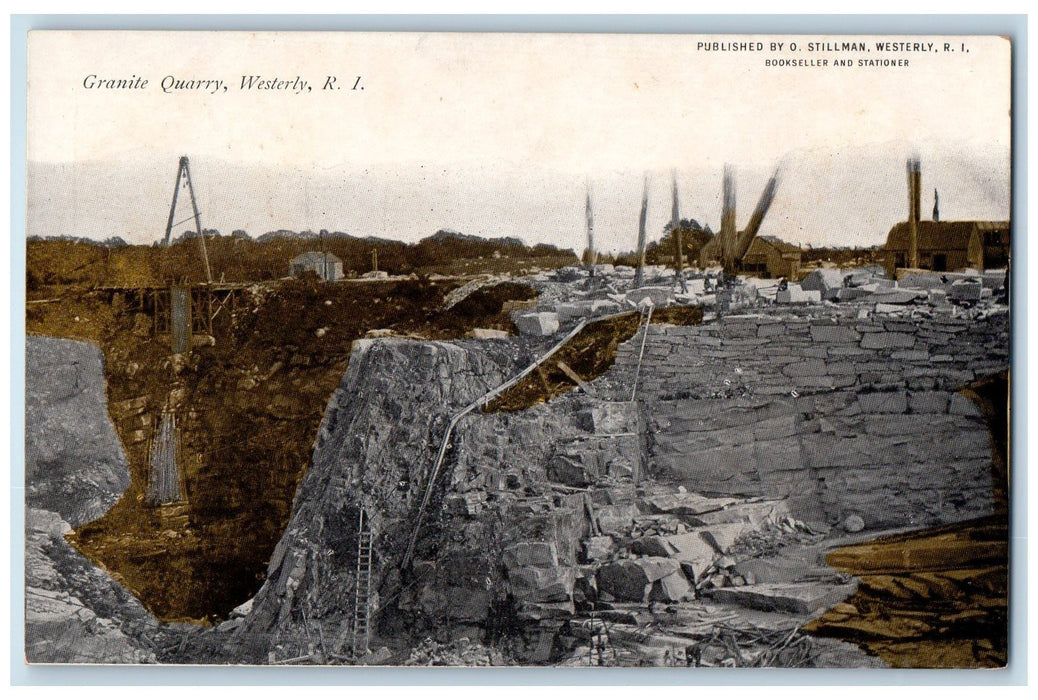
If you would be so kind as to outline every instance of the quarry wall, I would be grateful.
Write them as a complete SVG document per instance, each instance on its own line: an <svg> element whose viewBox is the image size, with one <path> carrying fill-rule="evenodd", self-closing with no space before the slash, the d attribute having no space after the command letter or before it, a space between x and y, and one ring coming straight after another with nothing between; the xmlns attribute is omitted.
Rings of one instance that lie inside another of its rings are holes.
<svg viewBox="0 0 1038 700"><path fill-rule="evenodd" d="M991 436L978 406L958 390L972 382L1009 369L1009 313L972 317L912 317L907 313L858 317L858 309L826 306L768 315L728 316L713 323L689 327L650 326L641 365L638 400L649 429L648 471L657 479L680 482L697 492L789 498L796 517L839 522L852 513L863 518L867 528L926 526L960 521L992 512ZM634 375L640 346L630 341L620 347L612 374L618 381Z"/></svg>

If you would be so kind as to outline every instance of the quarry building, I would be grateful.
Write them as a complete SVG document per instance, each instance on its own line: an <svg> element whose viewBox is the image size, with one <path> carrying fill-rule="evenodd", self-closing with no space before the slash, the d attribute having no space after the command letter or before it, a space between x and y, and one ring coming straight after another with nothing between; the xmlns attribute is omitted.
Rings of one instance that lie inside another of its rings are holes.
<svg viewBox="0 0 1038 700"><path fill-rule="evenodd" d="M917 230L918 267L940 272L967 269L991 269L1004 267L1008 264L1009 252L1010 225L1009 221L918 221ZM891 275L896 268L909 267L910 229L909 222L899 222L889 232L884 249L886 256L886 268Z"/></svg>
<svg viewBox="0 0 1038 700"><path fill-rule="evenodd" d="M924 269L939 272L972 269L978 270L1003 268L1009 265L1010 221L939 221L938 194L934 192L933 220L921 221L921 169L918 159L909 159L907 166L909 205L909 215L907 220L896 224L889 232L884 246L885 266L892 277L897 268Z"/></svg>
<svg viewBox="0 0 1038 700"><path fill-rule="evenodd" d="M313 272L323 281L336 281L343 278L343 267L342 260L333 254L316 251L308 251L293 258L290 264L289 275L295 278L299 278L308 271Z"/></svg>

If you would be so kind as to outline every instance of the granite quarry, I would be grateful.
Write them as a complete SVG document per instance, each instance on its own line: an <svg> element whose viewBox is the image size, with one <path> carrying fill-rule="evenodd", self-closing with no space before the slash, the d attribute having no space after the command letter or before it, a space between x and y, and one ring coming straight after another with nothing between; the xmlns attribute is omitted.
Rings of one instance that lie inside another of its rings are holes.
<svg viewBox="0 0 1038 700"><path fill-rule="evenodd" d="M130 484L117 434L99 423L105 383L97 348L58 339L30 338L29 352L82 359L29 365L54 368L27 382L28 415L64 416L58 429L30 426L26 452L29 487L27 632L30 660L284 664L447 664L875 667L888 663L854 636L810 631L833 610L853 621L862 577L833 564L832 552L890 536L960 526L1004 515L1007 476L990 416L970 387L1008 375L1010 320L1003 272L913 274L894 281L877 269L820 269L799 283L725 275L721 270L685 273L648 266L638 287L634 269L601 265L516 276L484 276L454 290L445 307L504 282L530 285L538 296L503 304L515 330L475 328L456 340L377 332L353 342L344 375L325 405L308 467L295 492L288 523L269 559L259 592L209 627L159 621L110 576L69 546L63 533L101 515ZM62 481L59 469L80 464L80 482ZM973 665L998 665L998 653L975 656ZM50 496L59 488L73 488L79 495ZM931 624L929 635L958 629Z"/></svg>

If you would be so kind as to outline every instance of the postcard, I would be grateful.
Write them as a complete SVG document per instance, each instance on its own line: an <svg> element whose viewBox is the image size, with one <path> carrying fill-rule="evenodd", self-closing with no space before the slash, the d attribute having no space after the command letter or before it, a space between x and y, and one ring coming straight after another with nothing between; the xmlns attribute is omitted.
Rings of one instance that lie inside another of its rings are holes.
<svg viewBox="0 0 1038 700"><path fill-rule="evenodd" d="M31 31L28 42L25 443L25 657L32 664L162 664L448 666L820 668L1003 668L1009 655L1009 444L1012 42L1001 36L275 32Z"/></svg>

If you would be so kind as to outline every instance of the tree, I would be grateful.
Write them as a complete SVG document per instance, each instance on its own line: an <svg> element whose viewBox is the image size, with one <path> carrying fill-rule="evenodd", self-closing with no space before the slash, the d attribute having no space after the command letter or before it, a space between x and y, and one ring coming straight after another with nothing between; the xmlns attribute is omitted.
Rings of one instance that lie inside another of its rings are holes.
<svg viewBox="0 0 1038 700"><path fill-rule="evenodd" d="M704 229L695 219L681 219L680 224L684 266L694 265L698 260L701 248L713 237L708 228ZM661 239L648 245L646 249L646 259L649 264L674 264L676 252L675 234L669 221L664 228L665 234Z"/></svg>

